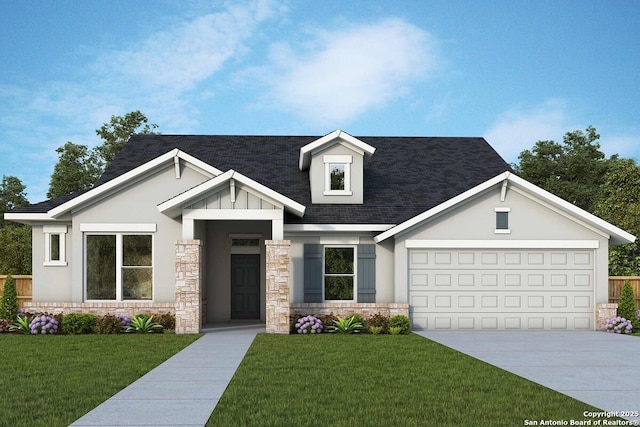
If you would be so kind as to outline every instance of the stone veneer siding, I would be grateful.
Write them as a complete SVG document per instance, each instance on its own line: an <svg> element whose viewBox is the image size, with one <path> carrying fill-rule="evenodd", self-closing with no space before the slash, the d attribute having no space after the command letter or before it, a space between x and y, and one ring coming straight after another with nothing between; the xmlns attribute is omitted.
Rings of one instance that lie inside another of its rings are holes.
<svg viewBox="0 0 640 427"><path fill-rule="evenodd" d="M601 303L597 304L596 313L596 330L605 330L605 325L607 320L617 316L618 303Z"/></svg>
<svg viewBox="0 0 640 427"><path fill-rule="evenodd" d="M161 314L168 313L175 314L175 303L135 302L122 302L108 301L106 302L89 302L79 303L57 302L25 302L25 310L31 313L44 312L55 314L61 313L66 314L74 312L75 313L93 314L97 316L103 316L109 314L114 315L119 314L131 317L138 314Z"/></svg>
<svg viewBox="0 0 640 427"><path fill-rule="evenodd" d="M200 302L201 298L200 294L202 277L201 271L202 246L200 240L181 240L176 242L175 279L175 294L176 298L175 303L176 333L180 334L199 333L202 325Z"/></svg>
<svg viewBox="0 0 640 427"><path fill-rule="evenodd" d="M356 313L361 314L365 319L379 312L382 316L391 316L399 314L404 315L408 317L409 313L409 305L406 303L294 303L290 305L292 314L309 315L323 315L332 313L337 316L344 317Z"/></svg>
<svg viewBox="0 0 640 427"><path fill-rule="evenodd" d="M266 333L289 334L289 321L290 307L289 303L290 283L290 240L268 240L265 242L266 248Z"/></svg>

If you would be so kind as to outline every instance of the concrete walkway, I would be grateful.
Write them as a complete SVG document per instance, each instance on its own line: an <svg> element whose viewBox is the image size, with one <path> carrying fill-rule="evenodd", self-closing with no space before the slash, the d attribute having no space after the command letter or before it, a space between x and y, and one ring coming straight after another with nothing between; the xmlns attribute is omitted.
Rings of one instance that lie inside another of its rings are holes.
<svg viewBox="0 0 640 427"><path fill-rule="evenodd" d="M626 336L602 332L510 331L415 331L420 335L488 363L606 411L619 413L620 417L640 422L640 416L622 415L623 411L640 412L640 337Z"/></svg>
<svg viewBox="0 0 640 427"><path fill-rule="evenodd" d="M202 337L73 423L72 426L204 426L255 337L257 333L265 332L264 326L260 326L211 329Z"/></svg>

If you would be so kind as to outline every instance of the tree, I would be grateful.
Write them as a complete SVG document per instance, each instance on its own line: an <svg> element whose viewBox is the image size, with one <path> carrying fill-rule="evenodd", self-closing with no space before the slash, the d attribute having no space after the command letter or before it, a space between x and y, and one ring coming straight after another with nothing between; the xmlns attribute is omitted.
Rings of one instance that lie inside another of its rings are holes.
<svg viewBox="0 0 640 427"><path fill-rule="evenodd" d="M110 122L102 125L96 132L104 141L102 145L96 148L97 152L106 165L112 162L115 157L134 133L147 134L155 134L154 130L158 128L158 124L148 124L148 120L146 116L138 110L119 116L111 116Z"/></svg>
<svg viewBox="0 0 640 427"><path fill-rule="evenodd" d="M32 273L32 235L31 226L17 225L15 226L8 226L0 228L0 274L19 274L28 275Z"/></svg>
<svg viewBox="0 0 640 427"><path fill-rule="evenodd" d="M636 236L640 236L640 168L633 159L621 159L613 166L605 176L602 188L601 196L595 206L594 213L603 219L615 225ZM633 243L611 247L609 253L609 274L619 276L640 274L640 247L637 241Z"/></svg>
<svg viewBox="0 0 640 427"><path fill-rule="evenodd" d="M599 135L594 127L588 126L585 132L578 130L566 133L563 138L563 145L553 141L538 141L532 149L523 151L519 156L520 163L515 167L516 173L525 179L585 210L592 212L595 204L599 197L605 174L618 159L617 155L607 159L600 150Z"/></svg>
<svg viewBox="0 0 640 427"><path fill-rule="evenodd" d="M638 310L636 299L633 288L630 282L626 281L622 289L617 311L617 315L631 321L634 331L637 332L637 328L640 326L637 312Z"/></svg>
<svg viewBox="0 0 640 427"><path fill-rule="evenodd" d="M15 321L18 314L18 302L15 282L11 275L8 275L5 280L2 296L0 300L0 319L4 319L11 322Z"/></svg>
<svg viewBox="0 0 640 427"><path fill-rule="evenodd" d="M8 212L14 209L28 205L29 203L26 196L25 190L26 188L18 178L13 176L3 176L2 181L0 184L0 228L12 223L5 222L4 217L4 213Z"/></svg>
<svg viewBox="0 0 640 427"><path fill-rule="evenodd" d="M47 194L47 198L55 198L63 196L79 191L91 188L99 177L102 171L102 163L94 151L83 145L78 145L69 141L63 146L58 148L56 151L59 155L58 161L54 168L54 171L51 177L49 190Z"/></svg>

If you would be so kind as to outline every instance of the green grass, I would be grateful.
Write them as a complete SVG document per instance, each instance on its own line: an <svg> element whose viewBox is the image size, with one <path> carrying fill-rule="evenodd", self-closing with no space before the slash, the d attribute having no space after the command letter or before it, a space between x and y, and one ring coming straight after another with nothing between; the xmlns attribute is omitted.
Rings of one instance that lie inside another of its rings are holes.
<svg viewBox="0 0 640 427"><path fill-rule="evenodd" d="M595 408L419 336L353 335L286 336L261 334L256 338L208 422L208 426L413 426L524 426L524 420L583 420L583 412Z"/></svg>
<svg viewBox="0 0 640 427"><path fill-rule="evenodd" d="M152 334L144 335L64 335L34 336L7 334L0 334L0 424L10 426L66 426L74 421L197 339L198 335Z"/></svg>

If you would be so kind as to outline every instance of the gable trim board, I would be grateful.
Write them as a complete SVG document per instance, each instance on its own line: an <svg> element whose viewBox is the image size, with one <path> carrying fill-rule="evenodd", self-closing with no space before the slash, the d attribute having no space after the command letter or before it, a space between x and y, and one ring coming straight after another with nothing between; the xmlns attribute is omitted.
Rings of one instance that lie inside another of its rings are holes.
<svg viewBox="0 0 640 427"><path fill-rule="evenodd" d="M361 154L373 155L376 149L372 146L340 130L336 130L300 148L299 167L300 170L308 169L311 162L311 155L315 152L319 151L341 139Z"/></svg>

